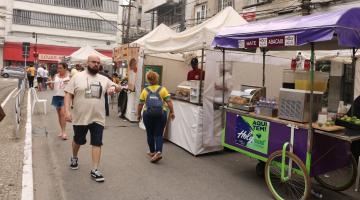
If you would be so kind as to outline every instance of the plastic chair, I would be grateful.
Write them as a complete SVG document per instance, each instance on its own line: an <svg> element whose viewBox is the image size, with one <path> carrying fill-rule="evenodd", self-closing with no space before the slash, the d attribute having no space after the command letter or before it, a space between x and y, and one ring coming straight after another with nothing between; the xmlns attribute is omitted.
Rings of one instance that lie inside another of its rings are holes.
<svg viewBox="0 0 360 200"><path fill-rule="evenodd" d="M36 88L31 88L33 95L32 110L32 115L34 112L35 105L37 102L42 103L43 103L44 109L44 114L46 114L46 107L47 99L39 99L37 95L37 93L35 89Z"/></svg>

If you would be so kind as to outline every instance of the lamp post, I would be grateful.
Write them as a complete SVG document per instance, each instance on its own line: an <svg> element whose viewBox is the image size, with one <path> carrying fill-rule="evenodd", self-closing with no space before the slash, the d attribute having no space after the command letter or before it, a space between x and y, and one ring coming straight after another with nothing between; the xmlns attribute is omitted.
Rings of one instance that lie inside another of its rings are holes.
<svg viewBox="0 0 360 200"><path fill-rule="evenodd" d="M35 43L33 57L34 55L34 63L36 67L38 63L38 57L39 55L37 51L37 33L33 32L32 35L33 38L35 38Z"/></svg>

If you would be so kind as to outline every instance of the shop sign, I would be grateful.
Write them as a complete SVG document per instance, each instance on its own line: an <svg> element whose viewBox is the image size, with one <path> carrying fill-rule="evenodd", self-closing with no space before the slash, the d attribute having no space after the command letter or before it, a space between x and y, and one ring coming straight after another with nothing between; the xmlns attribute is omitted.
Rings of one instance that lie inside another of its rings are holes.
<svg viewBox="0 0 360 200"><path fill-rule="evenodd" d="M242 16L245 20L249 22L251 21L255 21L256 19L256 6L254 6L249 8L243 9L242 14L243 12Z"/></svg>
<svg viewBox="0 0 360 200"><path fill-rule="evenodd" d="M43 54L38 54L39 58L39 60L43 60L54 61L58 61L64 59L65 56L63 55L59 55Z"/></svg>
<svg viewBox="0 0 360 200"><path fill-rule="evenodd" d="M247 148L264 154L268 154L268 150L269 134L270 124L269 122L256 119L249 117L237 115L236 121L235 134L235 142L236 144Z"/></svg>
<svg viewBox="0 0 360 200"><path fill-rule="evenodd" d="M260 38L244 40L238 40L239 48L242 48L253 49L258 47L263 48L267 47L272 48L290 46L295 46L296 44L296 37L293 35L289 35L291 36L281 36L264 38Z"/></svg>

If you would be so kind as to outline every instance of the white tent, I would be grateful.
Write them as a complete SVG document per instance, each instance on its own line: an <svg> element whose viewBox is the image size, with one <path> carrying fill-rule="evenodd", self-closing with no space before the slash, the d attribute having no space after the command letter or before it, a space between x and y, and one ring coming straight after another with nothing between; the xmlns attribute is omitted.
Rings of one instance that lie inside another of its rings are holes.
<svg viewBox="0 0 360 200"><path fill-rule="evenodd" d="M71 62L79 63L82 62L86 62L88 57L88 56L92 55L96 55L100 57L101 62L104 64L112 64L112 58L111 58L100 53L91 47L90 46L86 46L79 49L73 53L69 56Z"/></svg>
<svg viewBox="0 0 360 200"><path fill-rule="evenodd" d="M171 35L175 35L176 33L174 30L162 23L163 24L158 25L157 27L147 34L146 35L131 43L130 46L143 46L145 43L145 41L150 39L151 40L155 41L159 40L163 40L170 37Z"/></svg>
<svg viewBox="0 0 360 200"><path fill-rule="evenodd" d="M182 32L174 34L170 36L166 36L161 39L146 39L144 47L145 53L158 52L181 52L186 51L199 50L203 48L209 48L212 42L214 37L218 31L222 28L226 26L237 26L242 25L247 23L232 7L228 7L213 17L200 24Z"/></svg>

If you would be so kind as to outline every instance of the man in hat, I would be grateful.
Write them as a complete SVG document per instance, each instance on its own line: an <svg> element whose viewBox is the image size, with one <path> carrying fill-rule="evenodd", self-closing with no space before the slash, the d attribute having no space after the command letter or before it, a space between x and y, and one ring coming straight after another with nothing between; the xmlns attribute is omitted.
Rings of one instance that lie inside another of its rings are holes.
<svg viewBox="0 0 360 200"><path fill-rule="evenodd" d="M191 62L192 70L188 72L187 79L188 80L200 80L200 79L204 80L205 74L206 73L202 70L198 68L198 59L195 57L196 58L192 58Z"/></svg>

